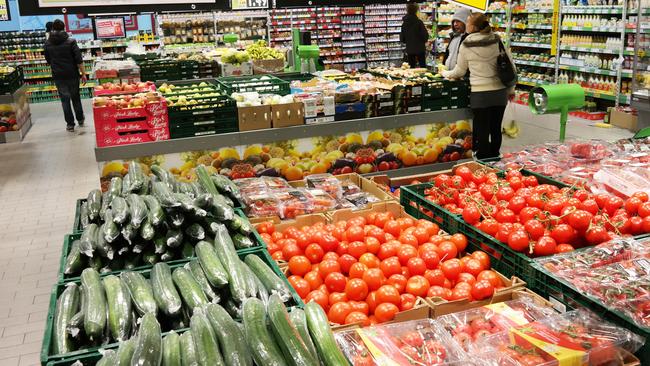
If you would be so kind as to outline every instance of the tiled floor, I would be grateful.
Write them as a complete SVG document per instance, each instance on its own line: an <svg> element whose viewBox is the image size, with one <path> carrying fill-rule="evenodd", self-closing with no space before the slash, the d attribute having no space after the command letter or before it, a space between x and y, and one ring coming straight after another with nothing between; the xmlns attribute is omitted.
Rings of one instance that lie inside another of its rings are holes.
<svg viewBox="0 0 650 366"><path fill-rule="evenodd" d="M88 114L87 127L78 130L73 134L66 132L59 104L53 103L32 105L34 126L22 143L0 145L0 211L0 366L38 364L41 344L51 289L56 280L63 235L71 231L76 199L84 196L98 185L98 172L94 157L94 138L89 101L85 101L85 109ZM521 134L518 139L505 139L504 144L510 146L521 145L558 139L558 117L533 117L525 108L518 106L516 111L509 110L507 120L514 118L520 121ZM570 121L568 134L574 137L615 139L631 136L629 132L618 129L601 129L592 127L585 121Z"/></svg>

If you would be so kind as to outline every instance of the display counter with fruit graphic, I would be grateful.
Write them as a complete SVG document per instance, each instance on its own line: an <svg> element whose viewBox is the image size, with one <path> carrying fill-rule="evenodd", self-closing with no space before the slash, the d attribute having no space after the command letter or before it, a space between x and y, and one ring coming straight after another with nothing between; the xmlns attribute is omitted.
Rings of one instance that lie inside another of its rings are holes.
<svg viewBox="0 0 650 366"><path fill-rule="evenodd" d="M12 94L4 95L0 95L0 143L21 142L25 135L32 125L30 109L26 92L27 86L21 87Z"/></svg>
<svg viewBox="0 0 650 366"><path fill-rule="evenodd" d="M122 170L124 160L138 158L143 161L157 161L182 179L190 181L196 179L191 169L198 164L204 164L233 179L267 175L280 176L290 181L303 179L306 175L322 173L343 174L353 173L366 174L403 168L420 167L428 171L439 171L443 166L434 164L457 161L471 156L471 124L466 120L457 120L468 116L468 110L429 112L346 121L207 136L135 145L116 146L96 149L96 157L99 162L102 180L110 179L113 174ZM335 135L326 135L333 131L341 131ZM446 120L455 122L433 122Z"/></svg>

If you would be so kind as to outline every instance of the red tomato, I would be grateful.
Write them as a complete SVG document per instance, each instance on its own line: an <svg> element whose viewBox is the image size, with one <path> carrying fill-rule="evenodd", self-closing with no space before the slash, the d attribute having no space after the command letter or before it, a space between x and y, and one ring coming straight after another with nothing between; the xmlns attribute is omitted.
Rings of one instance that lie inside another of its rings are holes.
<svg viewBox="0 0 650 366"><path fill-rule="evenodd" d="M377 252L377 257L381 260L397 255L397 252L399 248L402 244L398 241L388 241L381 246L378 253Z"/></svg>
<svg viewBox="0 0 650 366"><path fill-rule="evenodd" d="M489 282L496 288L503 287L502 281L501 280L498 275L494 271L490 270L482 270L477 277L477 281L481 281L485 280Z"/></svg>
<svg viewBox="0 0 650 366"><path fill-rule="evenodd" d="M468 260L465 264L465 266L464 271L474 276L474 277L478 276L481 271L485 269L480 261L474 258L470 257L471 259Z"/></svg>
<svg viewBox="0 0 650 366"><path fill-rule="evenodd" d="M311 270L311 263L308 258L304 256L299 255L290 258L288 264L289 269L290 273L299 276L303 276Z"/></svg>
<svg viewBox="0 0 650 366"><path fill-rule="evenodd" d="M431 236L426 228L421 228L417 227L413 232L413 236L417 239L418 245L420 245L428 241L429 237Z"/></svg>
<svg viewBox="0 0 650 366"><path fill-rule="evenodd" d="M402 229L398 221L394 220L393 220L386 222L383 228L384 231L394 236L394 237L398 237L401 233Z"/></svg>
<svg viewBox="0 0 650 366"><path fill-rule="evenodd" d="M282 251L284 258L290 259L291 258L298 255L302 255L302 250L295 242L293 239L293 243L290 243L286 245L282 248Z"/></svg>
<svg viewBox="0 0 650 366"><path fill-rule="evenodd" d="M415 296L409 293L403 293L405 294L401 294L400 298L401 300L400 307L400 311L410 310L411 309L415 306L416 300L417 300Z"/></svg>
<svg viewBox="0 0 650 366"><path fill-rule="evenodd" d="M348 298L348 299L358 301L365 300L369 292L367 284L361 279L352 279L347 282L345 288L345 292Z"/></svg>
<svg viewBox="0 0 650 366"><path fill-rule="evenodd" d="M302 299L306 298L309 294L311 290L309 282L302 278L298 278L291 283L292 287L296 290L297 293Z"/></svg>
<svg viewBox="0 0 650 366"><path fill-rule="evenodd" d="M397 256L396 256L385 259L381 262L380 267L381 271L383 272L384 276L389 277L394 274L399 274L402 272L400 262Z"/></svg>
<svg viewBox="0 0 650 366"><path fill-rule="evenodd" d="M439 266L440 259L436 251L434 250L430 250L432 251L421 251L420 253L420 257L423 261L426 267L426 269L435 269Z"/></svg>
<svg viewBox="0 0 650 366"><path fill-rule="evenodd" d="M386 284L394 286L398 291L399 293L403 293L405 290L407 282L407 277L401 274L393 274L387 279Z"/></svg>
<svg viewBox="0 0 650 366"><path fill-rule="evenodd" d="M442 260L448 260L453 258L457 258L458 250L454 242L450 241L444 241L438 245L438 249L440 258Z"/></svg>
<svg viewBox="0 0 650 366"><path fill-rule="evenodd" d="M325 278L324 283L327 287L330 292L341 292L345 291L347 279L342 273L336 272L328 274Z"/></svg>
<svg viewBox="0 0 650 366"><path fill-rule="evenodd" d="M321 237L318 243L325 252L329 252L334 251L336 250L339 244L339 240L332 235L330 234L326 234Z"/></svg>
<svg viewBox="0 0 650 366"><path fill-rule="evenodd" d="M323 284L323 281L320 276L318 272L312 270L304 275L304 279L309 283L311 289L316 289L321 285Z"/></svg>
<svg viewBox="0 0 650 366"><path fill-rule="evenodd" d="M484 269L489 269L490 267L490 258L488 254L482 251L476 251L471 254L471 256L475 259L476 259L480 261Z"/></svg>
<svg viewBox="0 0 650 366"><path fill-rule="evenodd" d="M424 297L426 296L429 289L430 285L428 281L424 276L417 275L408 279L406 286L406 292L407 292L415 296Z"/></svg>
<svg viewBox="0 0 650 366"><path fill-rule="evenodd" d="M359 262L364 264L365 265L369 268L377 268L379 267L381 262L376 256L371 253L365 253L359 258Z"/></svg>
<svg viewBox="0 0 650 366"><path fill-rule="evenodd" d="M643 218L650 216L650 202L643 202L639 207L637 211L639 216Z"/></svg>
<svg viewBox="0 0 650 366"><path fill-rule="evenodd" d="M376 298L376 291L371 291L368 295L365 301L368 306L369 315L370 314L374 313L375 309L378 304Z"/></svg>
<svg viewBox="0 0 650 366"><path fill-rule="evenodd" d="M509 234L507 241L508 246L510 246L514 251L522 252L526 251L529 247L529 240L528 236L525 231L521 230L517 230Z"/></svg>
<svg viewBox="0 0 650 366"><path fill-rule="evenodd" d="M324 260L319 264L318 269L319 274L324 280L329 274L334 273L340 273L341 271L341 267L339 263L335 260Z"/></svg>
<svg viewBox="0 0 650 366"><path fill-rule="evenodd" d="M458 233L453 235L452 234L450 241L454 243L457 249L458 253L460 253L464 251L468 244L467 239L464 234Z"/></svg>
<svg viewBox="0 0 650 366"><path fill-rule="evenodd" d="M489 280L482 280L477 282L472 286L471 293L472 297L477 300L482 300L492 296L494 293L494 287Z"/></svg>
<svg viewBox="0 0 650 366"><path fill-rule="evenodd" d="M334 292L329 295L329 304L330 306L336 303L341 302L346 302L348 301L346 292Z"/></svg>
<svg viewBox="0 0 650 366"><path fill-rule="evenodd" d="M369 326L370 322L367 315L361 312L355 311L353 311L349 313L345 319L344 324L351 324L360 323L361 326Z"/></svg>
<svg viewBox="0 0 650 366"><path fill-rule="evenodd" d="M411 276L416 275L424 275L424 274L427 269L427 267L425 262L422 258L416 257L414 257L409 259L407 263L407 267Z"/></svg>
<svg viewBox="0 0 650 366"><path fill-rule="evenodd" d="M352 266L351 266L348 274L350 278L362 278L364 273L368 268L365 264L359 262L352 264Z"/></svg>
<svg viewBox="0 0 650 366"><path fill-rule="evenodd" d="M572 246L568 244L560 244L556 246L556 252L557 254L567 252L573 251L574 250L573 246Z"/></svg>
<svg viewBox="0 0 650 366"><path fill-rule="evenodd" d="M318 304L325 310L328 308L329 304L328 296L323 292L318 290L313 290L308 294L304 300L305 303L308 303L312 301L316 302Z"/></svg>
<svg viewBox="0 0 650 366"><path fill-rule="evenodd" d="M427 294L427 297L436 297L441 298L445 300L450 300L452 295L452 291L450 289L442 287L443 286L431 286Z"/></svg>
<svg viewBox="0 0 650 366"><path fill-rule="evenodd" d="M399 260L399 262L402 266L406 266L408 263L409 259L418 257L418 250L414 247L410 245L405 244L400 246L397 252L397 256Z"/></svg>
<svg viewBox="0 0 650 366"><path fill-rule="evenodd" d="M342 273L347 275L348 274L351 267L354 263L357 263L357 261L354 257L349 254L343 254L343 255L339 257L337 261L341 267L341 271Z"/></svg>
<svg viewBox="0 0 650 366"><path fill-rule="evenodd" d="M557 245L556 241L554 238L547 236L542 236L535 244L534 242L533 252L535 256L546 256L555 254Z"/></svg>
<svg viewBox="0 0 650 366"><path fill-rule="evenodd" d="M321 262L325 253L323 249L317 244L313 243L308 245L305 249L305 255L313 265Z"/></svg>
<svg viewBox="0 0 650 366"><path fill-rule="evenodd" d="M456 280L461 272L461 265L459 260L454 258L446 261L442 263L441 267L440 267L446 278L452 281Z"/></svg>
<svg viewBox="0 0 650 366"><path fill-rule="evenodd" d="M351 306L346 302L337 302L330 307L328 314L328 318L331 322L339 324L345 324L345 319L352 311Z"/></svg>
<svg viewBox="0 0 650 366"><path fill-rule="evenodd" d="M393 286L389 285L383 285L377 290L376 295L376 300L378 304L385 303L392 303L396 305L400 305L401 300L400 298L400 294L397 289Z"/></svg>
<svg viewBox="0 0 650 366"><path fill-rule="evenodd" d="M376 318L379 323L386 322L392 320L399 311L398 306L392 303L380 303L376 308L374 312L374 315Z"/></svg>
<svg viewBox="0 0 650 366"><path fill-rule="evenodd" d="M365 242L361 241L353 241L355 242L350 242L347 249L347 253L358 259L359 258L364 254L367 252L367 247Z"/></svg>
<svg viewBox="0 0 650 366"><path fill-rule="evenodd" d="M423 276L427 279L431 286L443 286L446 278L445 275L441 269L436 269L432 270L427 270Z"/></svg>
<svg viewBox="0 0 650 366"><path fill-rule="evenodd" d="M370 268L364 272L362 279L367 284L370 291L373 291L378 289L384 284L385 278L384 274L380 269L376 268Z"/></svg>
<svg viewBox="0 0 650 366"><path fill-rule="evenodd" d="M450 292L452 292L450 298L448 299L453 301L457 300L466 299L472 300L471 295L471 289L469 289L465 287L456 287Z"/></svg>
<svg viewBox="0 0 650 366"><path fill-rule="evenodd" d="M259 223L256 228L259 233L263 233L272 234L275 232L275 227L273 223L269 221Z"/></svg>
<svg viewBox="0 0 650 366"><path fill-rule="evenodd" d="M374 254L376 254L380 251L382 241L372 236L366 236L365 241L367 252Z"/></svg>
<svg viewBox="0 0 650 366"><path fill-rule="evenodd" d="M472 285L476 282L476 280L475 276L469 273L464 272L460 274L457 280L457 284L459 282L464 282L469 284Z"/></svg>

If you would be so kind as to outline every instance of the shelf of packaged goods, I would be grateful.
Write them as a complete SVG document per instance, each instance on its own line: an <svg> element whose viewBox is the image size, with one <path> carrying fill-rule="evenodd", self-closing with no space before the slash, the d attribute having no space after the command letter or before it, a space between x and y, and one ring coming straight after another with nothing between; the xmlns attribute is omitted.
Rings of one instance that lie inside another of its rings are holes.
<svg viewBox="0 0 650 366"><path fill-rule="evenodd" d="M362 63L366 62L366 61L365 57L364 59L345 59L341 62L344 63Z"/></svg>
<svg viewBox="0 0 650 366"><path fill-rule="evenodd" d="M333 43L335 44L330 44L318 45L320 49L321 48L328 48L341 47L341 44L339 43Z"/></svg>
<svg viewBox="0 0 650 366"><path fill-rule="evenodd" d="M553 9L548 9L545 8L541 9L531 9L517 10L513 10L512 14L514 15L519 14L540 13L547 14L553 13Z"/></svg>
<svg viewBox="0 0 650 366"><path fill-rule="evenodd" d="M341 12L341 16L351 16L358 15L362 15L365 13L361 10L357 11L343 11Z"/></svg>
<svg viewBox="0 0 650 366"><path fill-rule="evenodd" d="M341 28L341 32L351 33L354 32L361 32L365 29L363 27L360 27L356 28Z"/></svg>
<svg viewBox="0 0 650 366"><path fill-rule="evenodd" d="M363 47L366 45L363 43L359 43L361 44L343 44L342 47L347 48L359 47ZM347 40L342 40L345 41Z"/></svg>
<svg viewBox="0 0 650 366"><path fill-rule="evenodd" d="M622 6L609 6L605 7L589 6L565 6L562 10L562 14L622 14L623 10Z"/></svg>
<svg viewBox="0 0 650 366"><path fill-rule="evenodd" d="M41 64L45 64L48 62L44 59L33 59L31 60L0 60L0 63L14 65L32 65Z"/></svg>
<svg viewBox="0 0 650 366"><path fill-rule="evenodd" d="M523 42L513 42L512 41L511 46L522 47L539 48L548 49L552 48L550 44L535 43Z"/></svg>
<svg viewBox="0 0 650 366"><path fill-rule="evenodd" d="M531 61L516 59L514 60L515 64L518 64L532 66L542 67L549 68L554 68L556 64L545 62Z"/></svg>
<svg viewBox="0 0 650 366"><path fill-rule="evenodd" d="M490 14L504 14L506 13L505 10L489 10L485 13ZM453 14L453 11L452 12Z"/></svg>
<svg viewBox="0 0 650 366"><path fill-rule="evenodd" d="M572 51L592 53L613 54L619 54L620 50L616 49L604 48L594 48L582 47L564 46L560 46L560 50L565 51ZM634 55L634 51L626 49L623 52L624 55Z"/></svg>
<svg viewBox="0 0 650 366"><path fill-rule="evenodd" d="M290 28L275 28L271 29L271 32L287 32L291 31L292 28L288 27Z"/></svg>
<svg viewBox="0 0 650 366"><path fill-rule="evenodd" d="M51 73L48 73L44 74L28 74L23 77L25 81L26 80L33 80L40 79L51 78L52 77Z"/></svg>
<svg viewBox="0 0 650 366"><path fill-rule="evenodd" d="M98 148L94 149L97 162L131 159L143 156L147 156L213 149L217 146L235 146L270 143L277 141L331 135L333 130L342 135L350 132L367 131L379 129L393 129L402 127L429 124L433 121L455 122L459 120L471 118L471 111L468 107L452 110L425 112L341 121L329 122L289 127L237 132L206 136L170 140L128 145Z"/></svg>
<svg viewBox="0 0 650 366"><path fill-rule="evenodd" d="M585 92L585 96L600 99L612 101L616 101L616 95L601 91L585 88L583 88ZM629 103L629 96L625 95L621 95L619 98L619 102L624 103Z"/></svg>
<svg viewBox="0 0 650 366"><path fill-rule="evenodd" d="M542 85L547 85L552 84L548 82L544 82L536 81L533 79L526 78L521 76L517 82L517 83L523 85L535 87Z"/></svg>
<svg viewBox="0 0 650 366"><path fill-rule="evenodd" d="M560 28L564 31L574 31L587 32L608 33L621 33L622 28L614 27L591 27L569 26L563 26ZM626 28L624 33L635 33L637 29Z"/></svg>
<svg viewBox="0 0 650 366"><path fill-rule="evenodd" d="M388 61L391 59L388 57L383 57L379 58L368 58L367 62L375 62L384 61Z"/></svg>
<svg viewBox="0 0 650 366"><path fill-rule="evenodd" d="M541 25L537 24L533 25L521 24L514 24L511 29L520 30L552 30L552 26L550 25Z"/></svg>
<svg viewBox="0 0 650 366"><path fill-rule="evenodd" d="M283 37L279 38L271 38L271 42L274 42L289 41L293 39L290 37Z"/></svg>
<svg viewBox="0 0 650 366"><path fill-rule="evenodd" d="M583 72L587 73L603 75L612 76L617 76L617 71L608 70L592 67L583 67L568 65L559 65L559 69L564 70ZM628 78L632 78L632 70L622 70L622 76Z"/></svg>
<svg viewBox="0 0 650 366"><path fill-rule="evenodd" d="M338 56L342 54L341 52L333 51L331 52L320 52L320 56L330 57L334 56Z"/></svg>
<svg viewBox="0 0 650 366"><path fill-rule="evenodd" d="M341 54L346 55L350 55L361 54L366 53L366 50L359 50L355 51L342 51Z"/></svg>
<svg viewBox="0 0 650 366"><path fill-rule="evenodd" d="M339 35L331 34L327 34L329 35L318 35L312 38L317 39L326 39L339 38L341 37L340 33Z"/></svg>

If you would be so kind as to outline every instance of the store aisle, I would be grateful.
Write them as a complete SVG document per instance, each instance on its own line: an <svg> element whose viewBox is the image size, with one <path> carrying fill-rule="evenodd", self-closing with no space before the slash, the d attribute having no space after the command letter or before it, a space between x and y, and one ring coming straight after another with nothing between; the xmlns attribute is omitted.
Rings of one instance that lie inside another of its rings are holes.
<svg viewBox="0 0 650 366"><path fill-rule="evenodd" d="M71 231L76 200L98 185L98 172L94 157L94 135L90 101L86 100L83 105L88 116L87 127L78 130L73 134L66 132L59 103L36 104L31 106L35 123L23 142L18 144L0 144L0 203L0 279L0 355L0 365L5 366L38 364L41 344L51 289L56 280L63 236ZM520 121L521 133L518 139L503 138L505 146L513 146L557 140L559 127L556 116L532 116L526 108L516 109L515 118ZM577 137L614 139L631 136L629 132L618 129L602 129L591 127L587 121L570 122L569 135Z"/></svg>

